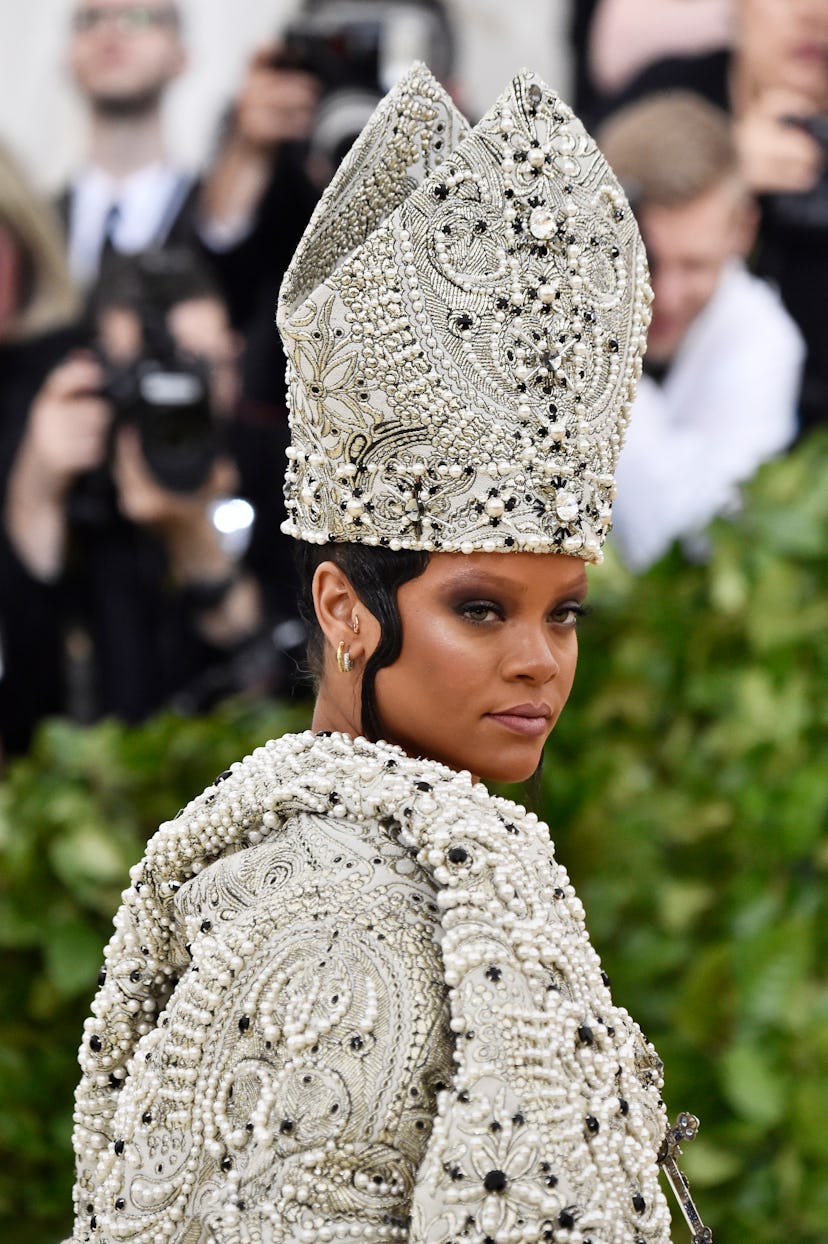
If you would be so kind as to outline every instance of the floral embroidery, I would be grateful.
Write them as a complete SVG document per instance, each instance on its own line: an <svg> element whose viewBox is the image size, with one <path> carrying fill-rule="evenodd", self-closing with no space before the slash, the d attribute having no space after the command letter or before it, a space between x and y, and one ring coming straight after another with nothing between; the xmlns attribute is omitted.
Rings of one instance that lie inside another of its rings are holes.
<svg viewBox="0 0 828 1244"><path fill-rule="evenodd" d="M531 73L520 74L472 131L424 67L415 66L382 103L326 192L297 252L281 292L278 320L288 359L292 438L286 479L287 533L309 541L342 540L420 549L561 551L598 562L610 522L614 469L640 368L651 297L641 239L623 192L596 147L567 106Z"/></svg>

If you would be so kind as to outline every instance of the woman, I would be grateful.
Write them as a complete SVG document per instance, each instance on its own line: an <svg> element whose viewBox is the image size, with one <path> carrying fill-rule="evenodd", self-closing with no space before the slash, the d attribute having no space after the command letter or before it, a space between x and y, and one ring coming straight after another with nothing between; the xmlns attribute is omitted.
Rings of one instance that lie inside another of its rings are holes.
<svg viewBox="0 0 828 1244"><path fill-rule="evenodd" d="M293 437L286 480L288 531L299 539L318 692L312 732L271 742L228 772L154 836L125 896L82 1048L75 1140L79 1163L76 1240L274 1241L667 1241L670 1219L656 1177L666 1130L658 1059L628 1015L614 1004L584 927L582 909L537 817L486 792L478 777L519 780L532 774L572 683L587 561L597 561L610 516L611 474L640 363L649 297L640 240L618 185L570 110L530 74L522 73L472 132L424 68L415 66L381 106L316 210L281 291L279 321L289 358Z"/></svg>

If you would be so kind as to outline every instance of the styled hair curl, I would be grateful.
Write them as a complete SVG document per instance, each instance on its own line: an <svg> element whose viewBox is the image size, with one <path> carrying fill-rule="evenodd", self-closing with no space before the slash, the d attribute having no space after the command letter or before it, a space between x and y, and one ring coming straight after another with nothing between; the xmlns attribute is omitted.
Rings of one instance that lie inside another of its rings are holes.
<svg viewBox="0 0 828 1244"><path fill-rule="evenodd" d="M375 683L377 673L397 660L401 652L403 637L397 598L398 589L405 583L421 575L428 565L429 553L420 551L394 550L351 543L331 543L319 545L298 541L295 553L299 584L299 610L307 630L307 661L317 690L322 677L324 656L324 636L315 612L312 595L313 578L317 567L326 561L333 562L346 576L357 594L380 624L380 640L363 671L361 701L361 727L363 733L371 742L383 737L383 727L376 702Z"/></svg>

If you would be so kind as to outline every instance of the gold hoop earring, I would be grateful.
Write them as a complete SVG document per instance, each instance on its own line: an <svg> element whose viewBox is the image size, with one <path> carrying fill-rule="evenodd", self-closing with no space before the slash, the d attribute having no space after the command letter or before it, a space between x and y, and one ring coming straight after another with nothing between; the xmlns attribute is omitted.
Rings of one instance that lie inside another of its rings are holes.
<svg viewBox="0 0 828 1244"><path fill-rule="evenodd" d="M341 673L346 674L351 672L353 668L353 662L350 654L350 650L346 648L345 641L341 640L337 648L336 659L338 668Z"/></svg>
<svg viewBox="0 0 828 1244"><path fill-rule="evenodd" d="M355 635L359 634L360 628L360 624L358 614L354 611L352 626L353 632Z"/></svg>

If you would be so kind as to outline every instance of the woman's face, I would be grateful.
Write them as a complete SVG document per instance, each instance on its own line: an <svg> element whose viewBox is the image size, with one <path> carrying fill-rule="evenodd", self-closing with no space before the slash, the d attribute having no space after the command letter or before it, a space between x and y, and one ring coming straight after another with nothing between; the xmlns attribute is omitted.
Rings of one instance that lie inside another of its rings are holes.
<svg viewBox="0 0 828 1244"><path fill-rule="evenodd" d="M570 694L577 658L576 624L588 589L582 560L557 554L433 553L424 574L402 585L397 595L404 639L399 659L376 674L376 699L384 737L413 755L428 757L487 779L510 782L525 780L536 770L545 742Z"/></svg>
<svg viewBox="0 0 828 1244"><path fill-rule="evenodd" d="M785 89L811 99L817 107L824 107L828 85L828 0L739 0L736 9L738 46L750 75L761 89ZM797 111L793 103L789 111Z"/></svg>

